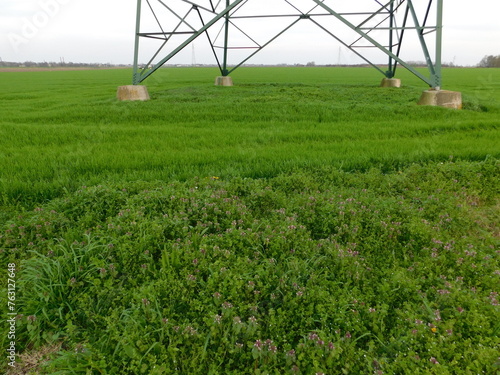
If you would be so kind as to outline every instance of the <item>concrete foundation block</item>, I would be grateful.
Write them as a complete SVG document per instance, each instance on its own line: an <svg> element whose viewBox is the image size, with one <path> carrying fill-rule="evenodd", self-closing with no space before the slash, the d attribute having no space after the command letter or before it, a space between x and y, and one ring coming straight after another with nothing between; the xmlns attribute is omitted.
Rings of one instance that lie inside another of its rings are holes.
<svg viewBox="0 0 500 375"><path fill-rule="evenodd" d="M117 96L118 100L123 101L146 101L150 99L150 97L146 86L136 85L128 85L126 86L119 86L117 92Z"/></svg>
<svg viewBox="0 0 500 375"><path fill-rule="evenodd" d="M427 90L422 93L420 100L419 99L418 105L423 105L438 106L447 108L458 109L462 109L462 97L461 92L457 92L444 90Z"/></svg>
<svg viewBox="0 0 500 375"><path fill-rule="evenodd" d="M396 78L383 78L380 87L391 87L400 88L401 86L401 80Z"/></svg>
<svg viewBox="0 0 500 375"><path fill-rule="evenodd" d="M233 86L233 82L231 77L227 76L217 76L215 80L215 85L218 86Z"/></svg>

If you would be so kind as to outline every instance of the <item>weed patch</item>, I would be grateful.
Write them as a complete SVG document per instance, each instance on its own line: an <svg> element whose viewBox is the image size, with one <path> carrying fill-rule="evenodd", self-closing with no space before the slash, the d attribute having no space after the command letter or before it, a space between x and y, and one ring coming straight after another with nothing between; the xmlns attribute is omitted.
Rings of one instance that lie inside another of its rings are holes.
<svg viewBox="0 0 500 375"><path fill-rule="evenodd" d="M498 163L494 160L483 162L455 162L420 164L386 174L375 167L366 172L345 172L332 168L298 170L267 179L205 177L176 182L104 183L98 186L86 186L30 210L11 215L1 229L0 245L2 261L19 263L19 305L23 314L18 321L19 341L26 351L62 341L63 349L40 371L47 373L165 374L364 373L494 373L498 364L499 303L498 290L500 279L498 224L494 211L498 206Z"/></svg>

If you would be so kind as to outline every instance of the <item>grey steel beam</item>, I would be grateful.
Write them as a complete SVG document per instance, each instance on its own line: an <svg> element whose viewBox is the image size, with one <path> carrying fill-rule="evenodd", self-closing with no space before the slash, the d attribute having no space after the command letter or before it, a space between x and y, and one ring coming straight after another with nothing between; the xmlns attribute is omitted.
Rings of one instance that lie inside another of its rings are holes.
<svg viewBox="0 0 500 375"><path fill-rule="evenodd" d="M138 62L139 46L140 32L141 10L142 0L137 0L137 4L136 25L135 46L134 51L133 76L133 84L136 84L140 82L139 80Z"/></svg>
<svg viewBox="0 0 500 375"><path fill-rule="evenodd" d="M388 55L398 62L407 69L430 86L432 86L433 82L432 80L426 77L408 64L397 56L368 35L368 34L358 28L353 24L340 15L332 9L319 0L312 0L331 14L347 26L360 35L365 39L380 49L380 50Z"/></svg>
<svg viewBox="0 0 500 375"><path fill-rule="evenodd" d="M392 54L393 50L393 47L394 29L393 30L395 20L394 17L394 2L390 2L390 20L389 41L389 50ZM386 73L387 78L392 78L394 77L393 64L394 59L390 56L389 55L388 69Z"/></svg>
<svg viewBox="0 0 500 375"><path fill-rule="evenodd" d="M261 46L253 53L230 70L228 73L229 74L242 65L261 50L264 48L277 38L284 33L299 21L300 21L301 17L297 18L292 24L289 25L266 43Z"/></svg>
<svg viewBox="0 0 500 375"><path fill-rule="evenodd" d="M310 0L314 4L309 11L302 11L293 4L293 0L283 0L299 14L284 14L240 15L239 11L251 0L218 0L216 4L211 0L209 7L202 6L195 0L178 0L192 8L183 17L166 4L166 0L158 0L158 2L180 20L173 30L164 31L150 3L151 0L146 0L162 32L140 32L141 10L141 0L137 0L137 16L135 44L133 80L135 85L142 82L203 33L207 35L211 47L223 76L227 75L239 67L302 19L309 19L343 45L387 77L392 78L395 74L398 63L404 67L431 87L439 89L441 85L442 23L443 11L443 0L437 0L437 13L436 26L428 26L427 22L434 0L428 0L427 10L424 21L420 23L412 0L377 0L373 0L381 6L374 12L336 12L322 0ZM258 43L249 35L243 32L233 20L244 19L273 18L271 17L299 17L264 44ZM145 69L139 70L138 63L139 56L140 38L144 37L163 40L163 44L149 61L148 67L158 56L172 36L182 34L190 35L184 42L169 51L167 55L158 62L149 70ZM405 30L416 30L420 43L430 74L430 79L401 58L400 54ZM350 44L318 22L313 17L332 16L359 35L359 38ZM378 49L388 56L388 68L386 72L356 50L363 47L369 47ZM245 46L233 47L229 46L230 30L231 24L257 45L252 47ZM233 49L254 49L256 50L231 69L228 63L228 52ZM213 43L208 32L209 28L223 19L221 31L223 39L223 45L219 47ZM436 31L436 56L433 64L425 35ZM188 23L188 17L194 9L198 13L203 27L197 29ZM388 47L370 35L374 31L388 31ZM395 13L405 2L407 3L402 26L398 25ZM359 15L367 16L360 24L355 25L345 17ZM384 19L370 28L368 23L378 15L383 15ZM204 23L200 10L207 12L213 17L208 23ZM222 48L223 52L222 61L217 57L216 48ZM191 31L178 31L180 26L185 24ZM362 40L368 41L369 46L355 45ZM407 21L410 14L415 25L407 25ZM225 8L221 10L216 10L221 8L225 2ZM387 21L389 26L383 25ZM287 13L294 12L290 9Z"/></svg>
<svg viewBox="0 0 500 375"><path fill-rule="evenodd" d="M435 75L434 65L430 56L429 50L423 34L423 29L420 25L412 0L407 0L410 11L414 21L414 23L417 28L417 33L420 44L425 57L426 61L431 77L429 84L432 87L434 82L432 79Z"/></svg>
<svg viewBox="0 0 500 375"><path fill-rule="evenodd" d="M178 53L208 29L214 24L222 18L226 16L230 11L245 0L235 0L234 2L225 8L222 12L218 14L211 20L194 34L176 48L169 54L156 64L152 69L145 73L140 75L134 75L134 84L139 84L147 78L157 70ZM142 0L138 0L139 2Z"/></svg>
<svg viewBox="0 0 500 375"><path fill-rule="evenodd" d="M229 12L225 14L224 35L224 45L223 60L223 64L222 68L221 73L222 76L226 76L229 74L227 68L228 49L229 37ZM226 0L226 7L230 6L229 5L230 0Z"/></svg>
<svg viewBox="0 0 500 375"><path fill-rule="evenodd" d="M437 0L437 4L436 37L436 42L435 73L434 77L433 87L440 90L442 83L442 49L443 27L443 0Z"/></svg>

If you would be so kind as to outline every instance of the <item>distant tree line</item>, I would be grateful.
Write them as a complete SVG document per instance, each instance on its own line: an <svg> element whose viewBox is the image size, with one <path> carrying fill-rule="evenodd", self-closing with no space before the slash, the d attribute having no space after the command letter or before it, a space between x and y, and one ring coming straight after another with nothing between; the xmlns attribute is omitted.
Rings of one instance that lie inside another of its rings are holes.
<svg viewBox="0 0 500 375"><path fill-rule="evenodd" d="M486 56L482 59L478 65L478 67L487 68L495 68L500 67L500 55L496 56L490 55L491 56Z"/></svg>
<svg viewBox="0 0 500 375"><path fill-rule="evenodd" d="M91 68L122 67L129 66L131 65L118 64L86 63L60 62L34 62L30 61L22 62L9 62L0 60L0 67L12 67L19 68L17 67L36 68ZM477 65L477 67L484 68L495 68L500 67L500 56L486 55ZM278 64L278 66L302 66L313 67L317 66L330 67L337 66L348 67L352 67L353 65L343 64L335 65L337 64L317 65L313 60L305 65L301 64L287 65L289 64ZM423 61L408 61L407 63L412 66L419 67L425 67L428 65ZM443 63L442 67L456 67L455 63ZM355 66L364 67L369 65L363 64L354 65ZM261 65L262 66L273 66L271 65ZM202 63L198 66L204 66Z"/></svg>
<svg viewBox="0 0 500 375"><path fill-rule="evenodd" d="M97 68L110 67L125 66L123 65L104 64L98 63L84 63L62 62L34 62L30 61L22 62L12 62L0 61L0 67L16 68L20 67L33 68Z"/></svg>

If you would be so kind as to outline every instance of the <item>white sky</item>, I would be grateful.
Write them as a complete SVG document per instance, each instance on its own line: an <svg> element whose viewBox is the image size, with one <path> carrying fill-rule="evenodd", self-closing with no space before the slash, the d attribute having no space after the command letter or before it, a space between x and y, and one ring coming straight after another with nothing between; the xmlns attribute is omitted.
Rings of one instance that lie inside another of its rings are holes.
<svg viewBox="0 0 500 375"><path fill-rule="evenodd" d="M0 0L0 58L4 61L14 61L59 62L62 57L67 62L132 64L133 56L136 10L136 0ZM444 26L443 61L464 65L475 65L486 55L500 55L500 0L444 0ZM317 64L354 63L359 62L352 53L342 47L334 40L308 21L301 21L299 26L293 28L254 57L249 63L304 63L314 60ZM189 47L171 62L175 63L215 63L214 57L208 54L206 38L201 37L195 41L195 48ZM405 59L424 60L419 49L410 42ZM326 0L331 4L356 5L355 1ZM262 4L270 6L283 0L268 0ZM428 0L414 0L414 2L428 4ZM174 4L169 0L163 0L167 4ZM257 2L262 0L249 0Z"/></svg>

